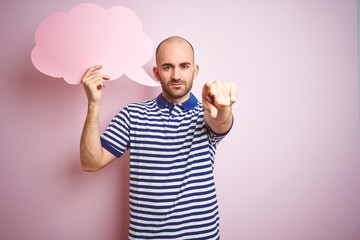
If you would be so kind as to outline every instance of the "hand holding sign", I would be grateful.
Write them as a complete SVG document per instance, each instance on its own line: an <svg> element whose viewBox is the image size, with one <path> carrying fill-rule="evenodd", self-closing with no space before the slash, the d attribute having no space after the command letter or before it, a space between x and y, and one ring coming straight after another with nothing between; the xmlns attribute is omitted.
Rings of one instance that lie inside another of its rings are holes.
<svg viewBox="0 0 360 240"><path fill-rule="evenodd" d="M124 74L138 83L150 86L159 86L144 70L142 66L149 61L153 53L154 48L154 44L151 38L142 31L142 24L136 15L130 9L120 6L114 6L107 10L100 7L94 4L81 4L76 6L68 12L62 12L56 13L50 16L41 23L37 29L35 35L36 46L32 50L31 58L34 65L38 70L53 77L64 78L65 81L71 84L79 84L86 70L91 66L99 64L103 65L102 71L110 76L111 80L119 78Z"/></svg>

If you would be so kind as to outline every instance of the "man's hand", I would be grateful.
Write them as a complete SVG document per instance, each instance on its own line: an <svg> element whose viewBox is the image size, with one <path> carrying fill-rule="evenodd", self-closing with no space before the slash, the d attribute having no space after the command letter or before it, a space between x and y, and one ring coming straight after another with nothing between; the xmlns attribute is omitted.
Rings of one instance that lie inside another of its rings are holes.
<svg viewBox="0 0 360 240"><path fill-rule="evenodd" d="M116 157L109 152L101 146L100 138L99 121L99 112L102 88L105 87L105 81L111 78L103 73L95 72L103 67L100 65L95 65L87 70L82 79L83 84L86 92L89 104L88 105L88 110L84 126L81 137L80 146L80 154L81 162L82 166L85 171L96 171L102 168L116 158Z"/></svg>
<svg viewBox="0 0 360 240"><path fill-rule="evenodd" d="M102 73L96 72L98 70L102 68L102 65L96 65L94 66L89 68L85 73L82 79L82 82L88 98L89 104L92 103L99 104L101 99L101 96L102 88L106 86L105 81L105 80L109 80L111 78L107 75Z"/></svg>
<svg viewBox="0 0 360 240"><path fill-rule="evenodd" d="M222 110L227 107L231 107L236 101L237 97L237 89L234 83L224 82L219 81L215 81L211 83L205 83L202 92L202 103L204 110L210 113L211 118L216 119L218 115L218 112Z"/></svg>
<svg viewBox="0 0 360 240"><path fill-rule="evenodd" d="M205 83L202 93L202 103L204 110L204 118L209 127L217 134L223 134L229 131L232 125L233 118L232 113L232 106L235 102L237 97L237 89L234 83L224 82L219 81L215 81L211 83Z"/></svg>

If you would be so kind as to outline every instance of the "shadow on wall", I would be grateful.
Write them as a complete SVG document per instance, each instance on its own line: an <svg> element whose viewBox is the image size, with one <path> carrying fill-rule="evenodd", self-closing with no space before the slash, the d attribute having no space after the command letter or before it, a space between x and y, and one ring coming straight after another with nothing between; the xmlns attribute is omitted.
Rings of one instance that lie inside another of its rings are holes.
<svg viewBox="0 0 360 240"><path fill-rule="evenodd" d="M17 131L22 133L22 141L28 143L19 155L19 159L27 159L22 163L25 170L31 174L22 178L31 185L33 190L22 194L31 196L34 208L27 215L32 216L36 215L48 230L49 238L54 234L61 233L65 239L89 239L84 232L77 232L84 227L79 227L73 222L81 222L85 220L89 226L99 224L99 219L111 223L107 229L93 231L110 232L105 239L126 239L128 234L129 214L129 151L97 173L86 173L82 171L79 158L79 143L87 108L87 102L86 95L81 85L69 85L64 80L52 78L41 73L31 64L30 56L23 56L24 61L18 76L13 82L13 91L16 99L9 108L20 127ZM101 132L106 128L112 117L128 103L144 101L156 97L161 91L160 87L149 87L141 85L124 76L119 79L109 82L103 92L100 118ZM152 74L153 59L143 67L148 74ZM63 233L64 228L69 233ZM48 215L52 216L50 221ZM30 224L29 229L34 226ZM73 221L68 221L69 217ZM117 232L113 232L115 228Z"/></svg>

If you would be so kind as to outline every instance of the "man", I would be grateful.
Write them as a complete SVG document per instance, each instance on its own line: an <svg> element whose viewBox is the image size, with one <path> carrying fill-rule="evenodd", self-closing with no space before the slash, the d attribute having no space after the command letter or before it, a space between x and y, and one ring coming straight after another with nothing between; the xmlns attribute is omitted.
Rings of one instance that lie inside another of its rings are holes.
<svg viewBox="0 0 360 240"><path fill-rule="evenodd" d="M97 72L102 66L95 66L88 69L82 80L88 99L88 111L81 139L81 161L84 171L97 171L122 155L130 147L130 218L129 239L203 239L207 240L220 239L218 207L215 190L213 171L215 151L217 144L231 128L233 122L232 105L236 100L237 91L235 85L231 83L217 81L210 83L205 83L202 93L202 106L190 91L194 80L198 76L199 67L194 62L194 55L193 48L188 41L180 37L170 37L159 44L156 53L156 65L153 69L154 76L161 83L162 92L158 97L143 103L129 104L116 115L104 133L100 137L99 126L99 110L102 91L106 80L110 78L105 74Z"/></svg>

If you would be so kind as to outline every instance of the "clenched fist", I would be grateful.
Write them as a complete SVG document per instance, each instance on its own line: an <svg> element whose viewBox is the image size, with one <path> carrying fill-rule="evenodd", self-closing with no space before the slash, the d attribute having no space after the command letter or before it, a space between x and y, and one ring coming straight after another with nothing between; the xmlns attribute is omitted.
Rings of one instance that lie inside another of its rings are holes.
<svg viewBox="0 0 360 240"><path fill-rule="evenodd" d="M204 110L210 113L211 118L215 119L218 115L218 111L231 106L236 102L237 98L237 89L235 84L233 83L218 81L213 82L204 84L202 92L202 103Z"/></svg>

